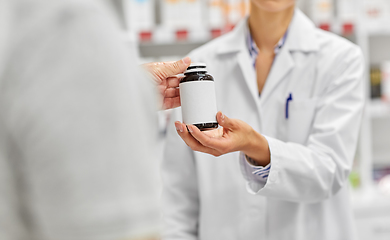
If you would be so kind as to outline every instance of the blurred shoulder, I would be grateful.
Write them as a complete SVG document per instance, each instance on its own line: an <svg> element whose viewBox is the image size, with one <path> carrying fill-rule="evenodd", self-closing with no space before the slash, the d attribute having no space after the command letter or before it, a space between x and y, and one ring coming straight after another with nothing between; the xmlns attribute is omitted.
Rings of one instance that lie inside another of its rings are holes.
<svg viewBox="0 0 390 240"><path fill-rule="evenodd" d="M359 59L361 62L363 59L363 54L360 47L353 43L347 39L336 34L320 29L316 29L315 32L316 36L319 46L319 58L328 61L332 62L337 65L350 62Z"/></svg>
<svg viewBox="0 0 390 240"><path fill-rule="evenodd" d="M208 59L214 59L218 54L218 52L220 48L220 46L225 45L229 43L235 38L237 33L233 31L230 32L225 34L212 40L190 52L189 55L193 61L204 61Z"/></svg>

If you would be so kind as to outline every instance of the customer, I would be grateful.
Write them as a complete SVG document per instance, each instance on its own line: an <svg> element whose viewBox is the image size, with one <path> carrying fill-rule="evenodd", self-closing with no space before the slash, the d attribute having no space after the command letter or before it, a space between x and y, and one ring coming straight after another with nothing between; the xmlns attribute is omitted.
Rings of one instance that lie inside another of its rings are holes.
<svg viewBox="0 0 390 240"><path fill-rule="evenodd" d="M0 240L83 240L156 239L159 233L159 177L155 145L158 140L156 125L156 98L152 81L146 79L138 69L133 50L125 46L116 16L107 5L110 2L93 0L0 0ZM163 68L152 65L148 68L161 84L160 88L167 89L168 83L175 86L175 77L166 79L172 75L183 72L189 64L189 59L172 63L166 63ZM177 100L169 87L165 100L168 106Z"/></svg>

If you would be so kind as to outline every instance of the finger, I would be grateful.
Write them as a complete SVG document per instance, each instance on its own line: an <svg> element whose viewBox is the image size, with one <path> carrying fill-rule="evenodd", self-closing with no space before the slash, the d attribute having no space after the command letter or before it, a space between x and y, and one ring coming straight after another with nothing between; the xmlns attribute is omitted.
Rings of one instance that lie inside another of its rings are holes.
<svg viewBox="0 0 390 240"><path fill-rule="evenodd" d="M183 78L181 77L176 76L172 77L169 77L167 80L167 87L170 88L174 88L179 87L180 81Z"/></svg>
<svg viewBox="0 0 390 240"><path fill-rule="evenodd" d="M167 98L174 98L179 96L180 94L180 92L178 88L169 88L165 90L164 97Z"/></svg>
<svg viewBox="0 0 390 240"><path fill-rule="evenodd" d="M223 136L223 128L217 128L219 129L215 129L206 131L203 131L201 132L208 136L212 138L219 138Z"/></svg>
<svg viewBox="0 0 390 240"><path fill-rule="evenodd" d="M165 86L159 85L158 88L159 93L163 96L164 96L167 89Z"/></svg>
<svg viewBox="0 0 390 240"><path fill-rule="evenodd" d="M165 85L167 84L163 82L167 79L160 75L160 66L164 63L160 62L149 62L151 63L146 63L141 65L146 71L146 72L150 74L151 77L157 84L166 86Z"/></svg>
<svg viewBox="0 0 390 240"><path fill-rule="evenodd" d="M183 73L189 66L191 62L191 58L187 57L183 59L178 61L172 62L159 62L147 63L142 65L152 76L153 79L159 84L161 84L163 80L167 79L169 77Z"/></svg>
<svg viewBox="0 0 390 240"><path fill-rule="evenodd" d="M169 109L179 107L181 106L180 97L179 95L178 97L172 98L164 98L163 103L163 108L165 109Z"/></svg>
<svg viewBox="0 0 390 240"><path fill-rule="evenodd" d="M229 143L225 138L214 138L207 135L199 130L196 126L192 125L187 126L190 132L194 139L195 139L199 142L204 146L214 149L215 149L220 152L224 152L224 153L228 151Z"/></svg>
<svg viewBox="0 0 390 240"><path fill-rule="evenodd" d="M190 58L188 57L187 57L183 59L175 62L163 62L163 64L162 65L158 65L159 67L159 71L158 75L161 76L158 78L162 79L166 78L179 74L183 73L189 66L191 62Z"/></svg>
<svg viewBox="0 0 390 240"><path fill-rule="evenodd" d="M236 127L235 120L233 119L231 119L226 116L221 112L218 112L217 115L217 120L220 126L221 126L228 129L234 129Z"/></svg>
<svg viewBox="0 0 390 240"><path fill-rule="evenodd" d="M179 135L183 140L192 150L206 153L214 155L220 155L216 150L208 148L209 147L204 146L194 138L193 137L187 130L187 126L184 124L179 122L175 122L175 126L177 131Z"/></svg>

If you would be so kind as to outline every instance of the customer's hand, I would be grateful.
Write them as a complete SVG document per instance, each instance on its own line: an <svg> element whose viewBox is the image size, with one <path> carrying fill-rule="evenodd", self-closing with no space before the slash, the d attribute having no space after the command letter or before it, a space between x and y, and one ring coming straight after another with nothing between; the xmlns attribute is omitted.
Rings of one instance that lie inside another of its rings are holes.
<svg viewBox="0 0 390 240"><path fill-rule="evenodd" d="M221 112L217 112L217 121L222 128L201 132L195 125L186 125L180 122L175 122L175 126L179 135L192 150L207 153L215 156L219 156L230 152L241 151L251 158L260 166L266 166L270 161L270 153L268 143L264 136L256 132L253 128L243 121L236 119L231 119L225 116Z"/></svg>
<svg viewBox="0 0 390 240"><path fill-rule="evenodd" d="M181 79L182 78L176 75L183 73L189 66L192 60L188 57L183 59L175 62L161 62L147 63L142 66L151 74L153 79L158 85L159 91L163 98L163 104L162 108L165 109L175 108L180 106L180 96L178 87Z"/></svg>

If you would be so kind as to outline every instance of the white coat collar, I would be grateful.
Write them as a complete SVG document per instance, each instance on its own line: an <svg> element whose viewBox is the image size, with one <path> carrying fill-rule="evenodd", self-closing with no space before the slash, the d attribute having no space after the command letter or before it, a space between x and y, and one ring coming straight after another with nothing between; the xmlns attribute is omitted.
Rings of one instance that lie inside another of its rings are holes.
<svg viewBox="0 0 390 240"><path fill-rule="evenodd" d="M295 9L294 15L289 27L289 31L285 47L292 51L304 51L302 52L318 51L319 49L315 34L315 26L313 22L298 9ZM238 23L236 27L232 31L228 36L227 34L225 41L221 44L217 50L217 54L221 54L232 53L244 50L242 46L246 45L245 39L247 28L248 16Z"/></svg>
<svg viewBox="0 0 390 240"><path fill-rule="evenodd" d="M286 74L287 74L294 68L295 64L291 52L298 51L306 52L317 51L320 49L316 38L315 25L298 9L296 9L292 20L289 27L289 32L284 46L276 58L274 62L262 92L260 100L259 102L259 98L256 77L256 73L250 58L246 43L247 19L246 18L239 22L234 30L229 34L224 36L225 38L218 47L216 51L217 54L225 54L234 53L237 58L238 62L243 74L246 83L254 101L257 106L263 105L276 87Z"/></svg>
<svg viewBox="0 0 390 240"><path fill-rule="evenodd" d="M316 28L313 22L304 14L298 9L296 9L291 23L289 29L289 35L286 41L287 48L291 51L301 51L305 52L318 51L319 49L318 41L316 41Z"/></svg>

